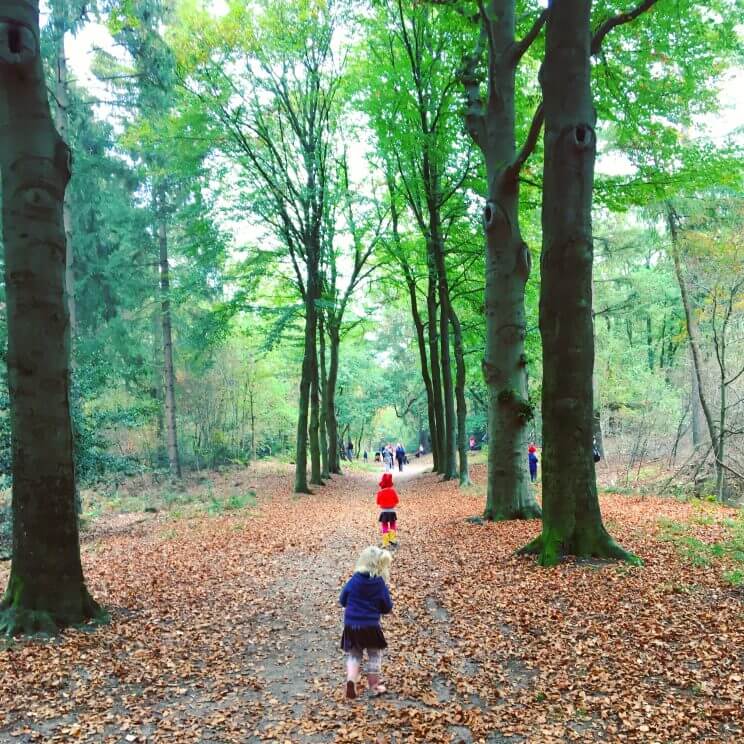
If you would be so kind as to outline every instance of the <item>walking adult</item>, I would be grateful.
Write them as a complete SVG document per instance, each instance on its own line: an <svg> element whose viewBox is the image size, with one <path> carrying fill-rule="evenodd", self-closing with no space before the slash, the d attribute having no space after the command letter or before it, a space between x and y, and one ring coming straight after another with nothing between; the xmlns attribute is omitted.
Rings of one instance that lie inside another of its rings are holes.
<svg viewBox="0 0 744 744"><path fill-rule="evenodd" d="M402 472L405 459L405 449L400 441L397 445L395 453L395 457L398 464L399 471Z"/></svg>
<svg viewBox="0 0 744 744"><path fill-rule="evenodd" d="M393 465L393 455L392 450L389 445L384 448L383 453L383 458L385 466L385 472L391 472Z"/></svg>

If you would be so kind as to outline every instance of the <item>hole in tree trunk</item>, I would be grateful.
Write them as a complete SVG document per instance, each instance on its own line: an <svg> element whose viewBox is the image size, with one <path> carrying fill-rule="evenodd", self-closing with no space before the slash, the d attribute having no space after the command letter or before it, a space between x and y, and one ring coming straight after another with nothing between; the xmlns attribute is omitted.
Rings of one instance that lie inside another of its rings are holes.
<svg viewBox="0 0 744 744"><path fill-rule="evenodd" d="M15 26L9 26L7 31L8 35L8 48L11 53L19 55L22 50L20 29Z"/></svg>
<svg viewBox="0 0 744 744"><path fill-rule="evenodd" d="M484 221L484 225L486 229L490 229L493 226L495 218L495 205L490 201L485 204L483 217Z"/></svg>
<svg viewBox="0 0 744 744"><path fill-rule="evenodd" d="M576 145L581 149L583 149L591 146L593 133L590 127L583 125L579 125L575 127L574 133Z"/></svg>

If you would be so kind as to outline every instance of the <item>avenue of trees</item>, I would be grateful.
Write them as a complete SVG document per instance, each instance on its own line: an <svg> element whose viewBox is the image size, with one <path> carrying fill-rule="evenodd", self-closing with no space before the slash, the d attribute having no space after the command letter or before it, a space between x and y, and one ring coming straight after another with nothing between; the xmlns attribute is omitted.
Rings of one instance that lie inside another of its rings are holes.
<svg viewBox="0 0 744 744"><path fill-rule="evenodd" d="M343 472L348 441L357 455L392 440L431 451L434 471L468 488L470 437L487 448L486 520L542 519L542 535L522 549L550 566L566 554L635 560L602 526L592 448L595 440L613 477L627 486L654 468L666 489L683 487L724 500L737 495L744 479L744 259L740 132L715 137L708 129L724 112L722 85L740 70L742 43L736 0L518 0L368 0L231 0L218 10L200 0L53 0L40 25L38 0L0 1L0 167L2 179L4 281L0 332L7 347L1 389L0 458L13 503L0 524L12 534L12 576L0 606L0 633L48 630L106 616L85 588L79 553L77 484L113 482L145 470L179 480L188 472L280 456L294 464L294 491L309 495ZM78 77L68 49L88 25L108 40L92 54L93 86ZM542 507L527 474L527 445L541 445Z"/></svg>

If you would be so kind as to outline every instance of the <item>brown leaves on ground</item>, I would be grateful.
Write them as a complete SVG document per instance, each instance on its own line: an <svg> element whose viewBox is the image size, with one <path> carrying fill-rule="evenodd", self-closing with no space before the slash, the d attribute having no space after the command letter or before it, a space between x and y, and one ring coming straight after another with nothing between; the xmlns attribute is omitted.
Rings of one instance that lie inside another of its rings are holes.
<svg viewBox="0 0 744 744"><path fill-rule="evenodd" d="M183 742L629 742L740 741L744 735L742 650L744 646L742 594L722 582L720 567L698 568L685 561L657 529L659 518L689 521L692 507L671 501L617 496L603 498L603 514L617 540L645 560L645 568L571 561L549 570L512 554L539 531L539 523L470 524L464 518L482 511L482 486L465 492L426 473L398 480L401 547L395 556L391 586L396 608L384 625L390 648L385 660L386 697L343 700L344 664L338 647L342 618L336 599L361 547L378 540L374 500L376 473L340 477L313 496L293 497L289 471L242 474L257 488L258 507L223 516L173 520L161 515L122 529L97 530L83 548L85 569L92 594L112 611L112 625L91 632L71 631L52 643L19 642L0 650L0 741ZM8 564L0 565L0 582L7 581ZM717 540L715 524L702 536ZM485 475L476 467L476 483Z"/></svg>

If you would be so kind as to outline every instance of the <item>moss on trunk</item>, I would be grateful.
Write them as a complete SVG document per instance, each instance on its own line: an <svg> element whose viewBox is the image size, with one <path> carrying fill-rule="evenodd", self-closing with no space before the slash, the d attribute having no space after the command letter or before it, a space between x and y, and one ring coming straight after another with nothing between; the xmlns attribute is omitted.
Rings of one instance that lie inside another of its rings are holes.
<svg viewBox="0 0 744 744"><path fill-rule="evenodd" d="M547 24L546 51L540 75L544 101L545 131L544 185L542 218L543 240L541 267L540 327L543 343L543 534L522 550L527 553L538 553L541 565L553 565L566 555L638 561L617 545L603 527L598 498L592 452L594 340L592 314L592 277L593 255L591 210L595 151L595 120L590 81L591 64L590 0L566 0L553 4Z"/></svg>
<svg viewBox="0 0 744 744"><path fill-rule="evenodd" d="M65 289L65 240L62 205L69 176L69 151L52 124L40 52L38 2L19 3L0 0L0 120L3 124L0 152L8 332L7 359L11 417L13 489L13 550L9 584L0 605L0 632L13 634L38 631L53 632L60 628L102 615L85 588L81 563L76 507L72 424L70 416L70 324Z"/></svg>

